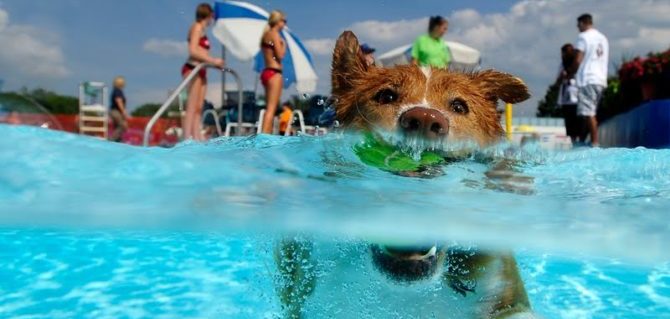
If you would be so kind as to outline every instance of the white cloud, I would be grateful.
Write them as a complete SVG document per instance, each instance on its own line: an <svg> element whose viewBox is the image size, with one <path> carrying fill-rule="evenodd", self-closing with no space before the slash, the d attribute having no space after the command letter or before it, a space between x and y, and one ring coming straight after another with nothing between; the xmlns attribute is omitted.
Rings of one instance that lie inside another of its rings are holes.
<svg viewBox="0 0 670 319"><path fill-rule="evenodd" d="M0 53L0 68L6 80L11 80L15 82L28 82L32 80L57 79L66 77L71 73L65 64L65 59L58 36L50 31L28 26L10 24L9 15L5 10L0 9L0 42L2 46Z"/></svg>
<svg viewBox="0 0 670 319"><path fill-rule="evenodd" d="M630 1L626 0L558 1L530 1L522 0L513 5L507 12L483 14L471 9L455 11L446 18L450 21L447 39L463 43L481 51L484 67L492 67L516 74L527 82L533 95L530 100L520 105L519 110L526 115L534 115L538 99L543 97L547 87L555 78L560 59L559 50L564 43L573 42L577 39L576 17L585 12L593 13L595 26L611 40L610 61L617 64L623 56L641 55L651 51L667 49L670 44L670 3L666 0L652 0ZM380 49L378 55L398 46L410 43L427 28L427 18L411 20L385 21L372 20L355 23L347 28L353 30L361 40ZM323 72L328 72L327 65L316 67Z"/></svg>
<svg viewBox="0 0 670 319"><path fill-rule="evenodd" d="M160 39L152 38L143 43L143 50L147 52L154 53L166 57L178 56L182 57L186 57L188 53L187 43L184 41L179 41L164 39Z"/></svg>
<svg viewBox="0 0 670 319"><path fill-rule="evenodd" d="M321 38L317 39L310 39L303 41L304 44L312 55L331 55L333 51L335 44L335 39L325 38Z"/></svg>
<svg viewBox="0 0 670 319"><path fill-rule="evenodd" d="M411 20L402 20L389 22L373 20L358 22L351 25L348 29L352 30L361 40L371 42L371 46L380 45L401 45L420 34L425 32L427 28L428 22L426 18Z"/></svg>
<svg viewBox="0 0 670 319"><path fill-rule="evenodd" d="M2 32L6 27L8 23L8 15L5 10L4 12L1 8L0 11L0 32Z"/></svg>

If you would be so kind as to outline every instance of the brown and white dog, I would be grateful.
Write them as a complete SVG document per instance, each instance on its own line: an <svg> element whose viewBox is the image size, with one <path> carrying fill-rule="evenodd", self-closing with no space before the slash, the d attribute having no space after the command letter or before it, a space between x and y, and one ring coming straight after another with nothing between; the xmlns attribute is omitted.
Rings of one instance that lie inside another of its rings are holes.
<svg viewBox="0 0 670 319"><path fill-rule="evenodd" d="M366 245L366 253L355 252L346 257L342 255L324 255L313 248L311 243L291 240L282 242L276 251L276 258L281 280L279 292L287 316L291 318L308 317L346 318L368 312L372 318L400 317L419 318L536 318L532 311L515 259L510 252L490 252L435 245L396 247L378 244ZM500 142L504 132L496 115L496 104L499 99L513 104L529 98L527 86L517 77L495 71L487 71L472 73L458 73L445 70L407 66L384 68L366 65L359 48L359 43L353 32L344 32L337 41L332 61L332 94L336 104L337 120L346 128L378 132L384 136L394 136L396 145L410 140L414 148L419 140L433 149L450 144L473 143L483 147ZM375 288L369 291L361 289L384 300L380 309L393 309L386 312L375 312L364 293L355 292L356 287L364 287L366 282ZM315 275L314 265L306 260L334 260L338 259L327 274ZM329 308L318 308L309 299L336 305ZM408 288L409 283L429 287L425 289Z"/></svg>

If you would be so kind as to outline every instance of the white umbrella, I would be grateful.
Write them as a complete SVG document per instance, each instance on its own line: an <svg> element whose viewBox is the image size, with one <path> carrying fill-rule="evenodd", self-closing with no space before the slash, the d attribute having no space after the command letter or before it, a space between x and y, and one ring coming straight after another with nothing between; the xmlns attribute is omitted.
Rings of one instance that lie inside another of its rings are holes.
<svg viewBox="0 0 670 319"><path fill-rule="evenodd" d="M235 1L220 1L215 3L215 11L216 21L213 31L214 36L237 58L243 61L255 60L254 71L259 72L264 68L262 56L260 50L260 40L268 19L269 15L266 11L259 7L250 3ZM287 53L282 61L284 82L284 88L295 82L298 93L310 93L315 92L318 78L313 65L311 56L297 36L287 27L280 33L287 45Z"/></svg>
<svg viewBox="0 0 670 319"><path fill-rule="evenodd" d="M467 68L471 69L479 66L481 59L481 55L479 51L475 49L460 43L449 41L445 41L448 48L451 54L451 67L462 68ZM411 62L411 56L412 44L393 49L381 55L377 60L383 66L389 66L407 64Z"/></svg>

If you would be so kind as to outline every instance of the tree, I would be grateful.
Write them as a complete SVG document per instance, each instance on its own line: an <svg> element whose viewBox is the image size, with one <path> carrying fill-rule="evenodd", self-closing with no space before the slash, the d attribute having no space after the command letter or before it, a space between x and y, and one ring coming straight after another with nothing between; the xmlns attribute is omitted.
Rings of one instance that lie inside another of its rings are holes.
<svg viewBox="0 0 670 319"><path fill-rule="evenodd" d="M138 107L131 112L132 116L141 117L150 117L154 115L158 110L161 106L161 104L153 103L147 103ZM167 111L163 113L161 117L165 118L169 117L169 113L174 112L180 112L179 107L177 103L174 103L168 107Z"/></svg>
<svg viewBox="0 0 670 319"><path fill-rule="evenodd" d="M76 114L80 111L78 106L79 102L77 97L62 95L41 88L37 88L25 94L27 98L32 100L41 105L51 113L54 114Z"/></svg>
<svg viewBox="0 0 670 319"><path fill-rule="evenodd" d="M32 113L42 113L42 111L32 103L23 96L17 93L13 92L9 92L5 93L0 93L0 112L7 112Z"/></svg>
<svg viewBox="0 0 670 319"><path fill-rule="evenodd" d="M543 99L538 102L538 106L536 116L539 117L562 117L562 109L560 105L559 106L557 101L560 87L559 85L552 84L548 89Z"/></svg>

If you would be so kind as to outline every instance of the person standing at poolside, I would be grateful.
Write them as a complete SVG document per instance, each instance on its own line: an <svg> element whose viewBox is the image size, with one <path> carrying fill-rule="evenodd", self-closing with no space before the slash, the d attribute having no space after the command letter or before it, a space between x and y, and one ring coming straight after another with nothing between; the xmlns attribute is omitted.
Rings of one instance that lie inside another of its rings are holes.
<svg viewBox="0 0 670 319"><path fill-rule="evenodd" d="M573 71L575 56L575 50L572 44L568 43L561 46L561 63L558 76L555 84L559 89L557 104L561 107L563 115L566 130L566 134L570 137L573 146L580 142L582 127L581 122L578 121L576 111L578 99L578 89L573 75Z"/></svg>
<svg viewBox="0 0 670 319"><path fill-rule="evenodd" d="M411 53L412 57L412 64L422 66L431 66L437 68L448 68L451 61L451 56L447 45L443 38L448 29L448 21L444 18L440 16L432 16L429 20L428 34L421 35L414 42Z"/></svg>
<svg viewBox="0 0 670 319"><path fill-rule="evenodd" d="M268 19L268 23L261 38L260 45L261 51L263 55L265 68L261 73L260 78L261 82L265 89L266 103L266 109L262 123L262 133L271 134L273 129L273 124L276 111L281 98L281 94L283 89L282 61L286 53L286 45L281 36L280 33L285 26L287 22L285 14L278 10L273 10Z"/></svg>
<svg viewBox="0 0 670 319"><path fill-rule="evenodd" d="M595 147L599 146L598 133L598 124L596 118L596 111L604 90L607 86L608 65L609 57L609 46L607 38L600 32L593 27L593 18L589 13L579 16L577 25L580 32L575 48L577 50L574 63L577 71L575 77L578 88L578 96L577 115L585 122L590 134L591 145Z"/></svg>
<svg viewBox="0 0 670 319"><path fill-rule="evenodd" d="M124 134L128 127L127 121L130 117L127 112L126 98L123 91L125 87L125 79L118 75L113 82L113 90L111 95L110 108L110 117L114 126L114 130L108 139L115 142L121 142Z"/></svg>
<svg viewBox="0 0 670 319"><path fill-rule="evenodd" d="M210 4L202 3L196 7L195 22L191 25L188 36L188 46L189 56L188 60L182 67L182 75L185 79L195 67L201 63L208 63L221 69L224 65L224 61L219 58L214 58L209 55L210 44L205 30L213 23L213 10ZM202 130L202 109L206 95L207 77L207 71L204 67L191 82L188 92L186 111L183 127L184 139L192 139L200 141L205 140Z"/></svg>

